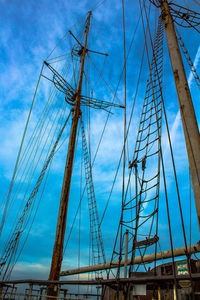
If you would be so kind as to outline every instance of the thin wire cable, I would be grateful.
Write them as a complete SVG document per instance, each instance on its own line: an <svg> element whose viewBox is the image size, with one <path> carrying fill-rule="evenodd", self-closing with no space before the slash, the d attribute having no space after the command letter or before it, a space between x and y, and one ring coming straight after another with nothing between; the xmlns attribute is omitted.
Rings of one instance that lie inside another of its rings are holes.
<svg viewBox="0 0 200 300"><path fill-rule="evenodd" d="M107 118L103 129L101 135L99 142L96 149L94 157L92 162L92 166L93 166L101 144L106 127L107 126L110 115L110 113L108 113L107 116ZM73 227L74 227L75 221L77 217L80 205L80 202L79 204L74 217L70 231L68 236L64 250L64 254L65 253L68 243L70 239ZM140 15L137 22L136 27L134 31L133 37L127 54L127 59L128 59L130 52L138 27L141 17L141 13ZM136 97L139 85L140 77L142 68L140 68L140 72L139 74L137 86L131 113L132 116L133 114L133 113L135 105ZM115 91L115 95L116 95L122 76L122 75L124 71L124 67L123 67L118 83ZM106 209L107 211L108 203L109 202L108 200L103 214L101 219L100 224L100 226L102 222L105 215ZM141 65L143 64L144 52L144 48L143 50L142 61ZM109 198L110 200L111 196L113 187L112 186L111 191ZM85 185L82 196L83 197L85 190L86 186ZM129 124L128 129L129 131L130 125L130 121ZM110 112L112 108L111 106L110 110ZM122 154L121 152L121 158L122 156L123 152ZM114 97L113 100L114 102Z"/></svg>
<svg viewBox="0 0 200 300"><path fill-rule="evenodd" d="M12 208L17 195L20 191L23 185L27 180L26 178L32 169L33 164L35 159L31 159L31 156L35 147L37 147L35 151L37 152L39 148L39 139L46 121L48 114L50 111L52 101L53 101L56 94L52 93L51 92L49 99L46 104L44 109L40 116L42 116L41 117L37 123L35 128L22 155L22 157L20 161L19 162L19 166L18 171L16 174L17 177L20 170L21 170L24 163L31 147L32 147L32 149L27 162L23 171L22 176L24 176L23 174L26 174L24 180L23 177L22 177L18 180L19 184L13 196L13 199L9 209L11 210L11 208ZM31 165L29 165L29 171L25 172L26 169L30 160L31 160ZM51 115L48 120L52 119ZM57 108L55 104L54 109ZM39 131L38 135L37 133L38 129ZM45 134L45 130L43 134L44 135ZM54 113L54 110L51 112ZM42 139L41 137L40 142ZM46 127L47 128L48 124Z"/></svg>
<svg viewBox="0 0 200 300"><path fill-rule="evenodd" d="M185 233L185 229L183 219L183 217L181 205L179 192L177 179L176 174L175 164L172 150L171 141L169 133L169 131L166 114L162 94L161 97L163 105L163 109L165 117L166 125L167 129L168 137L170 148L171 155L173 166L174 173L176 185L177 193L178 198L179 208L181 219L183 234L184 238L185 248L188 265L190 277L191 279L191 269L189 257L188 253L186 237ZM164 169L164 164L162 156L162 152L161 151L161 156L162 166ZM174 257L172 257L174 271L175 273L174 258ZM150 33L150 26L149 28L148 18L146 17L149 30ZM170 242L172 246L171 235L170 233L170 235ZM151 44L153 48L152 40L153 39L151 39ZM166 197L166 203L168 207L167 201L168 202ZM165 179L163 176L164 180L164 185L165 183ZM168 225L169 223L169 218L168 220ZM176 283L176 278L175 280L175 285ZM165 191L165 195L167 195L166 193ZM193 291L193 287L192 285L192 289ZM150 34L150 39L151 37L151 35ZM145 12L146 14L146 9ZM169 227L170 229L170 224ZM156 67L157 69L157 66ZM159 84L160 86L160 83ZM167 209L168 211L168 208ZM173 255L173 252L172 253ZM177 294L177 291L176 292Z"/></svg>
<svg viewBox="0 0 200 300"><path fill-rule="evenodd" d="M105 0L101 1L99 1L96 5L91 11L93 12L107 1Z"/></svg>
<svg viewBox="0 0 200 300"><path fill-rule="evenodd" d="M124 108L124 131L123 150L123 161L122 180L122 196L121 207L125 206L124 205L124 201L125 183L125 174L126 156L126 44L125 25L125 17L124 0L122 0L122 8L123 26L123 37L124 63ZM121 225L120 232L120 247L119 264L119 266L122 258L122 254L123 240L122 231L122 227ZM117 275L119 278L120 269L121 268L118 268ZM123 211L122 209L121 218L123 218Z"/></svg>
<svg viewBox="0 0 200 300"><path fill-rule="evenodd" d="M69 33L69 31L67 31L61 39L56 45L47 57L46 60L50 59L49 58L58 47L63 41ZM83 21L85 21L85 19L88 14L87 12L86 14L83 15L85 16L80 17L76 23L70 28L71 30Z"/></svg>
<svg viewBox="0 0 200 300"><path fill-rule="evenodd" d="M200 6L200 1L196 0L193 0L196 4Z"/></svg>
<svg viewBox="0 0 200 300"><path fill-rule="evenodd" d="M21 218L20 218L15 230L19 230L19 236L24 231L27 225L29 220L26 220L26 215L32 204L31 203L34 205L36 198L35 196L34 198L34 191L37 191L37 193L39 189L39 185L37 188L37 184L41 185L40 178L42 180L45 174L44 169L46 172L46 166L48 167L50 162L51 162L56 148L62 134L65 128L71 114L72 113L70 113L66 121L59 134L55 144L47 161L46 161L44 166L42 172L39 177L37 183L32 192L25 207L22 215ZM12 251L9 262L5 271L3 275L3 279L4 279L9 268L10 263L13 258L13 253L15 257L17 249L18 248L16 243L13 248L14 252ZM27 238L26 238L21 250L19 254L20 255L23 248L28 237L28 235L27 234ZM7 254L6 252L3 259L3 263L5 261ZM19 237L18 235L17 242L18 244L19 242ZM34 221L36 214L35 215L32 221ZM29 235L30 230L29 229L28 233ZM33 222L32 223L30 229L31 229ZM29 218L30 220L30 216L29 214ZM44 193L44 188L43 191ZM9 247L8 250L9 252Z"/></svg>
<svg viewBox="0 0 200 300"><path fill-rule="evenodd" d="M166 112L164 102L163 96L161 94L162 105L163 103L163 109L165 120L167 132L170 149L171 157L172 161L173 169L175 180L177 195L178 199L179 209L181 220L183 234L185 247L186 255L188 263L190 278L191 276L191 270L187 245L187 241L186 236L184 223L182 209L180 198L179 188L178 183L176 171L174 158L171 141L169 129ZM148 27L150 33L150 29L148 20L147 16L146 16ZM153 48L152 38L151 40L151 35L150 34L151 44ZM145 9L145 13L146 15L146 11ZM160 83L159 84L160 86Z"/></svg>
<svg viewBox="0 0 200 300"><path fill-rule="evenodd" d="M115 249L117 242L117 238L118 236L121 223L120 221L119 224L116 237L114 245L114 249ZM114 250L111 258L111 263L112 263L115 251ZM127 187L129 186L130 178L130 173L129 176ZM143 56L144 58L145 47L144 45L143 52ZM142 65L143 59L142 57L142 59L140 71L141 72ZM140 18L142 14L140 12ZM119 268L118 270L118 275L119 273ZM149 11L150 13L150 10ZM140 79L140 76L139 77ZM128 189L127 190L128 192ZM126 196L125 197L126 199ZM121 221L121 218L120 219Z"/></svg>
<svg viewBox="0 0 200 300"><path fill-rule="evenodd" d="M11 181L7 198L6 203L3 214L1 222L0 231L0 238L6 218L8 206L10 199L11 194L15 178L18 167L19 161L24 143L25 138L26 136L27 130L29 123L31 115L35 101L37 92L39 85L44 65L43 63L41 70L38 81L36 87L34 95L31 106L27 120L20 147L17 157L17 158L13 174Z"/></svg>
<svg viewBox="0 0 200 300"><path fill-rule="evenodd" d="M19 209L18 214L20 211ZM58 112L59 112L59 111L58 110ZM48 138L48 137L47 136L47 138ZM29 181L30 183L30 180ZM28 182L28 184L29 184L29 183ZM22 209L22 206L21 207ZM14 227L14 224L13 225Z"/></svg>

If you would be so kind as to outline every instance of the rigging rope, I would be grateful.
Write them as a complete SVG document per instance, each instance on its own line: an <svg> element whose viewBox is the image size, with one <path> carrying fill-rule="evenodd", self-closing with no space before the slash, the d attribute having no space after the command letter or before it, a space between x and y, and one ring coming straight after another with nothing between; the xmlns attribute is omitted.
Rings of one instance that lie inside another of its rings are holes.
<svg viewBox="0 0 200 300"><path fill-rule="evenodd" d="M13 187L14 182L16 175L18 167L19 161L21 154L23 146L27 131L28 126L33 108L34 105L37 92L41 77L44 65L43 63L40 74L35 91L31 106L27 120L20 147L17 158L13 174L9 189L7 199L6 197L6 202L2 218L1 222L0 231L0 238L1 236L1 235L6 218L8 206Z"/></svg>
<svg viewBox="0 0 200 300"><path fill-rule="evenodd" d="M0 260L0 268L1 274L6 264L7 264L6 269L2 277L3 281L5 278L7 273L10 266L12 260L16 253L19 240L20 236L25 229L24 223L27 214L33 206L35 198L38 192L46 171L54 155L56 148L65 128L71 114L72 113L70 113L62 128L60 132L53 148L47 160L44 165L36 184L29 197L24 208L19 220L15 228L12 233L11 237L8 242L7 246L4 251L4 253Z"/></svg>
<svg viewBox="0 0 200 300"><path fill-rule="evenodd" d="M193 0L194 2L200 6L200 2L197 0Z"/></svg>
<svg viewBox="0 0 200 300"><path fill-rule="evenodd" d="M81 118L82 145L83 153L84 158L85 172L87 191L88 197L88 201L90 220L90 226L92 241L92 245L93 263L95 264L106 263L105 253L104 249L102 236L99 219L94 189L92 174L92 170L88 151L85 133L84 128L83 120ZM99 277L99 272L97 272L97 276Z"/></svg>
<svg viewBox="0 0 200 300"><path fill-rule="evenodd" d="M192 10L179 5L174 3L169 3L170 7L170 11L175 23L183 27L191 27L200 33L200 27L199 29L200 23L200 14Z"/></svg>
<svg viewBox="0 0 200 300"><path fill-rule="evenodd" d="M178 39L178 41L184 55L189 66L194 78L199 89L200 89L200 79L197 73L196 69L188 52L188 50L187 50L183 41L180 34L176 28L176 32Z"/></svg>
<svg viewBox="0 0 200 300"><path fill-rule="evenodd" d="M39 208L40 203L46 186L48 177L52 162L52 159L49 164L48 170L47 173L40 197L35 212L28 230L28 232L19 252L14 262L13 263L7 276L7 279L9 279L10 275L22 252L26 243L30 232L33 224L36 217L37 212ZM65 119L65 113L66 107L65 105L65 109L63 109L62 113L59 119L54 133L54 137L55 137L57 129L59 133L63 125L63 123ZM53 139L52 139L49 149L46 155L46 160L48 159L50 151L50 149L53 144ZM23 227L26 228L28 224L28 223L30 220L32 212L31 211L29 218L30 219L26 221L27 224ZM54 157L56 153L59 150L62 145L62 143L56 150L55 148ZM33 207L32 210L33 212Z"/></svg>
<svg viewBox="0 0 200 300"><path fill-rule="evenodd" d="M144 56L144 47L143 49L141 63L138 77L135 94L134 97L133 103L130 116L129 121L127 128L126 137L126 142L127 140L127 139L130 127L133 114L138 91L140 80L143 62ZM108 198L102 216L100 224L102 223L105 216L106 211L108 207L109 202L111 198L112 193L117 177L121 162L124 150L124 145L123 147L120 156L119 162L116 170L112 185ZM130 52L135 37L141 16L141 14L140 14L131 42L129 47L126 59L127 62ZM124 66L123 69L121 73L117 88L118 90L119 82L121 81L122 75L124 71ZM108 116L105 126L106 126L108 121L109 115ZM105 132L105 127L104 130Z"/></svg>
<svg viewBox="0 0 200 300"><path fill-rule="evenodd" d="M110 113L112 109L112 106L111 106L108 114L107 115L106 121L103 128L95 153L93 158L92 165L93 166L95 162L100 146L108 123L110 117ZM144 50L143 50L141 66L138 79L135 95L132 107L130 121L129 119L129 124L127 130L127 136L129 131L134 110L139 84L141 73L144 55ZM75 221L77 217L80 206L80 201L76 211L68 237L65 246L64 251L65 253L72 232ZM129 55L135 38L139 23L141 18L141 14L140 14L135 28L131 42L128 51L126 60L128 60ZM105 215L112 192L117 175L118 171L116 171L116 173L111 190L110 194L109 195L108 200L105 206L104 212L101 219L100 226L102 222ZM114 101L116 93L117 93L119 86L124 70L124 66L123 66L117 86L115 90L112 102ZM83 190L82 198L84 196L86 185ZM120 158L120 160L123 154L123 150L122 150ZM117 170L120 167L118 166ZM120 161L119 163L120 166Z"/></svg>
<svg viewBox="0 0 200 300"><path fill-rule="evenodd" d="M170 149L171 157L172 161L173 169L175 180L177 195L178 199L179 209L181 220L183 235L184 239L185 249L188 267L189 273L191 279L192 281L191 274L191 269L190 258L188 252L187 243L186 239L185 228L183 220L183 216L180 198L180 196L177 178L175 164L172 148L171 141L168 124L167 119L167 118L162 92L161 94L161 98L163 109L165 120L168 138ZM172 246L172 238L170 233L170 240L172 255L173 269L175 275L175 268L173 251ZM166 185L164 174L163 172L164 185L165 187L165 194L166 204L168 207L168 201ZM168 213L168 219L169 231L171 234L171 227L170 222L169 215ZM146 16L149 32L150 33L150 29L148 20L147 16ZM161 152L161 159L163 167L164 169L162 154L162 150ZM150 34L150 38L152 47L153 49L153 42L152 44L151 34ZM176 285L176 278L174 274L174 277L175 283ZM192 292L194 292L193 288L193 284L192 287ZM161 86L160 81L159 84ZM156 68L157 70L157 65ZM158 74L158 69L157 72Z"/></svg>
<svg viewBox="0 0 200 300"><path fill-rule="evenodd" d="M170 242L172 254L172 259L173 271L175 288L176 296L177 294L177 290L176 288L177 284L176 279L175 266L173 249L173 245L171 228L169 210L168 203L168 199L167 192L165 175L164 168L164 163L163 161L162 150L160 146L160 156L161 160L163 177L165 193L166 206L167 210L168 224L170 238ZM158 85L160 89L161 95L160 93L161 99L161 103L163 103L162 100L163 100L162 95L162 86L160 80L158 80ZM147 24L149 32L152 48L153 49L153 45L151 37L150 29L148 19L146 15ZM159 68L156 62L155 65L155 70L157 75L159 76ZM156 121L158 124L158 119L156 115ZM149 56L148 59L148 63L150 66L149 60ZM144 24L143 26L143 33L144 31ZM145 11L145 16L146 14L146 9ZM153 50L153 55L154 55L154 51ZM147 55L148 57L148 52ZM140 5L141 7L141 4ZM143 21L143 18L142 19ZM146 42L146 39L145 40Z"/></svg>
<svg viewBox="0 0 200 300"><path fill-rule="evenodd" d="M18 186L20 189L19 188L17 189L16 190L14 197L15 197L18 195L22 187L25 183L27 179L26 178L28 178L28 180L25 194L23 198L23 202L21 204L20 208L16 217L15 221L17 221L17 219L23 206L24 200L28 192L28 190L29 188L37 167L41 158L41 155L48 140L53 127L52 128L53 124L51 127L43 146L41 153L40 153L37 161L35 165L35 168L34 166L34 164L36 157L38 151L41 144L42 138L44 135L46 131L48 124L47 124L45 129L44 132L40 138L40 132L41 134L42 132L40 129L38 137L39 139L34 142L36 143L33 143L33 147L34 147L36 146L36 149L34 153L34 157L31 159L31 163L28 170L25 174L25 177L21 177L19 181L20 182ZM24 175L25 169L22 172L22 176ZM34 148L32 148L31 155L33 152ZM28 162L27 160L26 167L28 166ZM57 119L58 114L57 112L56 117ZM29 162L31 157L30 155L29 157ZM28 177L29 174L29 179ZM21 188L20 186L21 184ZM59 110L58 111L59 113ZM49 124L49 121L48 122ZM43 124L44 126L44 123ZM14 227L14 224L13 225Z"/></svg>
<svg viewBox="0 0 200 300"><path fill-rule="evenodd" d="M38 152L42 139L42 135L43 137L47 128L48 124L46 126L45 124L48 114L50 111L50 102L47 102L46 107L45 105L44 111L41 115L42 117L38 122L28 143L27 147L22 155L21 160L18 165L18 172L19 174L19 169L22 169L22 167L28 154L28 151L32 148L31 152L28 159L29 160L31 160L31 164L28 169L26 173L25 172L26 169L28 165L28 161L27 162L24 169L21 173L24 178L24 181L22 177L17 181L21 183L15 189L15 193L11 203L10 204L10 210L11 210L14 204L14 200L15 200L17 195L23 187L24 183L27 179L26 178L30 177L27 186L27 191L31 182L31 178L33 178L36 167L33 169L33 165L36 157L36 153ZM52 103L54 97L57 95L57 91L55 94L55 89L49 98L50 99ZM36 147L34 158L32 160L31 158L32 152L33 154L34 147ZM42 134L42 132L44 125L47 127L45 129ZM37 130L39 130L39 134L36 135ZM36 166L38 165L38 162L36 162ZM21 209L23 204L23 202L20 208ZM50 116L49 120L52 119ZM49 137L50 133L50 131L48 135ZM39 157L40 159L41 155L41 153ZM55 107L56 109L56 104Z"/></svg>
<svg viewBox="0 0 200 300"><path fill-rule="evenodd" d="M120 225L124 230L129 229L133 230L134 234L129 243L132 244L131 250L132 254L132 264L134 260L136 249L138 249L140 255L143 256L141 249L145 248L149 245L147 242L151 233L154 218L158 211L159 185L159 160L160 142L161 120L161 107L160 94L158 82L162 77L162 56L163 32L162 21L160 18L154 46L154 53L150 69L150 78L147 83L146 93L143 107L133 159L130 163L130 170L135 169L135 177L136 183L135 196L128 200L124 201ZM138 241L137 238L143 227L141 226L147 222L152 221L151 225L144 241ZM146 174L146 164L151 161L155 163L157 159L158 168L155 172L154 175ZM152 211L147 212L149 209L147 204L151 202L155 203ZM159 69L159 74L157 75L155 68L157 62ZM158 238L155 235L153 239L153 244L156 243ZM135 211L135 218L131 218L133 208ZM119 253L119 258L122 257L122 246ZM134 222L135 224L132 228L131 224ZM130 181L130 177L129 175L128 185ZM119 269L118 271L118 277L119 275Z"/></svg>
<svg viewBox="0 0 200 300"><path fill-rule="evenodd" d="M28 172L27 174L26 172L25 176L24 183L21 183L22 179L22 177L20 178L19 183L16 189L14 196L10 205L11 207L11 203L13 207L14 198L15 199L17 195L18 192L18 195L21 189L23 184L25 183ZM30 177L28 181L27 186L29 187L31 180L32 176L33 178L33 174L34 173L30 174ZM30 168L33 168L33 164L35 159L34 157L31 161L31 163L29 170L31 171L31 169ZM18 211L18 216L19 214L21 209L22 209L24 201L21 204L21 205ZM26 188L26 191L23 199L25 199L28 189L27 191L28 188ZM24 161L23 156L22 154L22 162ZM22 171L22 173L23 175L25 171ZM16 215L16 219L15 221L17 220L17 216ZM13 223L13 227L12 229L14 228L14 224ZM26 165L26 166L28 165L28 161ZM24 153L26 153L26 148L25 151ZM19 162L20 167L21 169L21 166ZM19 172L19 167L18 170ZM19 186L21 185L21 187ZM38 146L37 147L38 149ZM19 188L20 187L20 190Z"/></svg>

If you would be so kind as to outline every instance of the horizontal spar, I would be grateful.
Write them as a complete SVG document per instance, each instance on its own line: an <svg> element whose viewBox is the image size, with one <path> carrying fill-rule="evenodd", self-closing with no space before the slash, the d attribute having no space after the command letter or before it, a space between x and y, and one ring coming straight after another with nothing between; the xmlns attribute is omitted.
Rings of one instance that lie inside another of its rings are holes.
<svg viewBox="0 0 200 300"><path fill-rule="evenodd" d="M105 279L83 280L67 280L59 281L61 280L56 281L42 280L34 280L28 279L22 280L24 279L18 280L0 281L0 286L5 286L9 284L28 284L44 286L45 285L52 285L52 284L61 286L62 285L98 285L111 284L111 285L120 283L125 284L130 282L134 284L145 284L149 283L151 284L154 282L158 283L167 282L174 282L174 275L164 275L162 276L155 276L137 277L125 278L115 279L117 278L109 279ZM200 273L194 273L196 274L191 274L191 278L189 275L180 275L176 276L177 280L189 280L192 278L193 281L198 281L199 283L200 277Z"/></svg>
<svg viewBox="0 0 200 300"><path fill-rule="evenodd" d="M145 284L149 283L151 284L154 282L158 283L167 282L174 282L174 275L165 275L161 276L153 276L137 277L125 278L115 279L117 278L109 279L105 279L83 280L64 280L60 281L60 280L56 281L42 280L35 280L27 279L3 281L0 281L0 286L5 286L9 284L15 284L13 285L22 284L28 284L44 286L45 285L52 285L52 284L61 286L62 285L98 285L111 284L111 285L120 283L125 284L130 282L134 284ZM193 281L198 281L199 283L200 277L200 273L194 273L196 274L191 274L191 278L189 275L180 275L176 276L177 280L189 280L192 278Z"/></svg>
<svg viewBox="0 0 200 300"><path fill-rule="evenodd" d="M84 273L87 273L102 270L110 269L115 268L119 265L119 261L115 261L111 263L101 264L91 266L87 266L75 269L68 270L60 272L60 276L66 276ZM140 256L135 258L134 260L134 264L138 264L142 262L149 263L158 260L170 258L172 257L172 252L171 250L167 250L162 252L157 252L155 256L155 254L149 254L142 257ZM196 243L198 244L192 245L187 247L189 255L190 254L200 252L200 243ZM175 257L181 256L186 254L186 250L185 246L180 248L173 249L174 258ZM124 266L125 261L121 260L120 266ZM131 259L128 259L126 264L130 265L131 263Z"/></svg>

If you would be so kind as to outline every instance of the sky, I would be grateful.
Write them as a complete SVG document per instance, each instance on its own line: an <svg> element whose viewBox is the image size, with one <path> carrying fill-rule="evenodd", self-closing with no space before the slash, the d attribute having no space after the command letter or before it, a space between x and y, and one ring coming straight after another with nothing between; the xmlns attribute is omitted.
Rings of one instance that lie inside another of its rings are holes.
<svg viewBox="0 0 200 300"><path fill-rule="evenodd" d="M51 1L43 0L39 2L31 1L12 1L0 0L0 66L1 70L0 81L1 90L0 97L0 180L1 196L7 192L14 168L24 129L40 72L43 62L70 28L77 32L73 25L78 22L77 29L81 28L80 20L85 17L88 11L98 6L98 1ZM63 140L63 144L56 155L51 167L52 172L49 176L44 194L44 198L41 202L26 244L13 271L12 278L48 278L56 226L56 221L63 176L69 130L69 125ZM105 2L94 10L92 24L94 31L91 41L91 50L109 53L104 69L104 58L90 54L100 70L105 71L105 80L115 92L123 67L123 34L122 5L120 0L105 1ZM114 113L110 116L106 132L94 165L93 177L100 219L106 204L122 148L123 132L123 112L115 107ZM186 228L187 235L189 239L189 173L175 89L165 40L164 51L166 55L164 62L165 77L163 91L176 164ZM63 269L77 267L78 261L79 222L81 222L81 264L88 265L88 244L89 236L87 200L85 196L82 207L81 221L80 214L75 223L69 244L64 256ZM120 215L122 176L121 169L104 219L102 223L102 231L107 256L109 260L113 246ZM136 33L128 61L127 74L127 115L129 116L135 92L142 51L144 44L143 33L141 23ZM182 239L179 234L180 230L180 219L177 208L169 149L165 127L163 127L163 138L162 142L164 154L171 216L174 241L176 247L182 247ZM81 162L81 140L77 145L77 151L70 197L72 204L69 208L66 233L68 237L77 208L80 191L80 186ZM148 75L147 59L145 59L133 120L131 124L129 144L130 156L133 151L143 101L146 82ZM200 67L200 45L199 34L193 30L178 28L199 73ZM139 9L138 0L131 1L125 0L126 32L127 50L138 21ZM42 111L51 86L42 78L39 92L30 121L27 136L30 137ZM91 152L93 157L107 116L106 112L97 110L91 113ZM95 98L111 101L113 96L111 92L103 80L97 76L98 72L91 68L91 84L96 87L94 94ZM186 72L192 95L198 123L200 122L199 93L189 69L186 64ZM163 246L162 251L169 248L168 232L163 204L161 208L160 230ZM196 243L199 239L194 202L192 197L192 243ZM21 205L16 202L5 226L1 239L1 248L6 239L14 216L14 211ZM65 46L69 48L69 40L64 40L51 56L65 52ZM200 7L196 1L175 1L180 4L188 4L190 8L200 12ZM120 103L124 104L124 84L121 80L117 93ZM63 97L59 97L57 105L61 105L66 117L70 111L70 107L63 103ZM153 17L154 9L150 21L153 34L155 27ZM49 127L55 115L55 110L51 115ZM161 183L161 200L163 200L163 187ZM97 85L94 78L98 78Z"/></svg>

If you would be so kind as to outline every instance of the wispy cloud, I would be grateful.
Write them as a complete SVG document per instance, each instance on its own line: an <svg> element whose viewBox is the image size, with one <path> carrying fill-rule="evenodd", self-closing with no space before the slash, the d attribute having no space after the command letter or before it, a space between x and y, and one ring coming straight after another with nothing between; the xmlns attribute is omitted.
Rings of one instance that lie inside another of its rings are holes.
<svg viewBox="0 0 200 300"><path fill-rule="evenodd" d="M170 131L170 135L172 144L174 144L176 140L179 127L181 119L180 116L180 109L176 114L175 119L173 123ZM196 69L199 63L200 57L200 45L197 50L194 62L194 68ZM191 89L194 78L193 73L191 70L190 73L188 77L188 81L189 89L190 87ZM169 151L169 147L167 147L168 150L166 151Z"/></svg>
<svg viewBox="0 0 200 300"><path fill-rule="evenodd" d="M200 45L199 47L196 54L194 62L194 68L196 69L198 65L200 58ZM194 80L194 77L192 72L191 70L188 80L188 84L190 88L191 88L193 80Z"/></svg>

